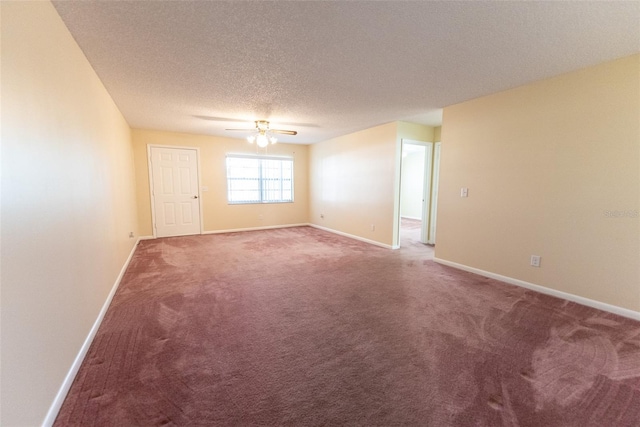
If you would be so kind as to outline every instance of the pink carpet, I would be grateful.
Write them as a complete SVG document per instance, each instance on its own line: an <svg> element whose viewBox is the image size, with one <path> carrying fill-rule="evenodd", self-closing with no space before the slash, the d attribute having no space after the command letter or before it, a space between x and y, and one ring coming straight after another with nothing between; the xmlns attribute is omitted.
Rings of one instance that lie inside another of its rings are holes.
<svg viewBox="0 0 640 427"><path fill-rule="evenodd" d="M209 425L214 426L393 426L636 426L640 424L640 323L436 264L418 246L391 251L307 227L252 232L145 240L140 244L56 421L57 426Z"/></svg>
<svg viewBox="0 0 640 427"><path fill-rule="evenodd" d="M401 248L405 249L418 250L424 259L425 256L429 259L433 258L434 251L433 246L423 244L420 240L421 234L421 226L422 222L418 220L406 218L401 218L400 229L400 242Z"/></svg>

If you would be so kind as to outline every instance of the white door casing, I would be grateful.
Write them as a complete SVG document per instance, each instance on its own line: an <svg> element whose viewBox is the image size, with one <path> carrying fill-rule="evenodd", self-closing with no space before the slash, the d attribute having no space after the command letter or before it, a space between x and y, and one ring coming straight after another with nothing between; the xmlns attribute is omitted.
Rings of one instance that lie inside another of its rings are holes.
<svg viewBox="0 0 640 427"><path fill-rule="evenodd" d="M150 185L152 204L152 216L155 237L164 237L186 235L201 234L199 181L198 176L198 153L196 149L149 146L150 170L151 174Z"/></svg>
<svg viewBox="0 0 640 427"><path fill-rule="evenodd" d="M430 230L428 243L435 245L436 241L436 232L437 210L438 189L439 183L440 156L441 146L441 142L436 142L434 148L433 173L431 197L431 207Z"/></svg>
<svg viewBox="0 0 640 427"><path fill-rule="evenodd" d="M421 224L420 241L427 244L429 240L429 228L431 208L430 202L431 198L431 186L433 150L434 144L430 142L406 139L401 139L400 149L399 174L401 178L398 187L398 192L400 195L400 205L402 202L402 174L403 162L402 155L407 145L419 146L424 147L424 163L421 175L421 179L423 183L421 198L422 203L421 212ZM401 212L401 206L397 212L396 222L399 231L400 226ZM398 239L395 245L400 246L399 232Z"/></svg>
<svg viewBox="0 0 640 427"><path fill-rule="evenodd" d="M429 235L428 237L431 208L430 210L431 192L432 157L433 153L433 143L429 142L425 144L425 153L423 175L423 201L421 221L421 234L420 241L425 244L428 243Z"/></svg>

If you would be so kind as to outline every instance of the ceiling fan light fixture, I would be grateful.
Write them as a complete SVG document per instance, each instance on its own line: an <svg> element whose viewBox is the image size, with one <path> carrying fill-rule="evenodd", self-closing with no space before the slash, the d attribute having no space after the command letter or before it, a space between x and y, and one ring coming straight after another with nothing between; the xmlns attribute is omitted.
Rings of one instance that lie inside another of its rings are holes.
<svg viewBox="0 0 640 427"><path fill-rule="evenodd" d="M267 133L261 132L257 135L256 140L256 142L258 146L262 148L266 147L269 143L269 140L266 134Z"/></svg>
<svg viewBox="0 0 640 427"><path fill-rule="evenodd" d="M265 120L257 120L259 121L255 121L256 129L257 127L258 131L265 131L269 130L269 122Z"/></svg>
<svg viewBox="0 0 640 427"><path fill-rule="evenodd" d="M253 123L255 123L255 127L254 134L247 137L247 141L252 144L255 142L260 148L264 148L271 144L276 144L278 140L274 134L297 135L297 131L277 129L271 129L267 120L258 120ZM229 131L249 131L249 129L225 129Z"/></svg>

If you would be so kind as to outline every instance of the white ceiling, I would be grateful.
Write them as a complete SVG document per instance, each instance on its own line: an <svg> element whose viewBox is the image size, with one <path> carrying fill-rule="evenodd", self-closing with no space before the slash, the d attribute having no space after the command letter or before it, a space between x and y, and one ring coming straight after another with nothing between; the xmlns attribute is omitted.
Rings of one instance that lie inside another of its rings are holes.
<svg viewBox="0 0 640 427"><path fill-rule="evenodd" d="M484 2L394 1L372 2L258 1L219 2L201 1L54 1L54 5L127 120L132 127L238 137L244 136L223 129L251 126L250 120L269 119L273 127L297 130L299 136L279 138L284 142L312 143L387 122L405 120L434 125L441 124L442 107L609 60L640 52L640 1L569 2Z"/></svg>

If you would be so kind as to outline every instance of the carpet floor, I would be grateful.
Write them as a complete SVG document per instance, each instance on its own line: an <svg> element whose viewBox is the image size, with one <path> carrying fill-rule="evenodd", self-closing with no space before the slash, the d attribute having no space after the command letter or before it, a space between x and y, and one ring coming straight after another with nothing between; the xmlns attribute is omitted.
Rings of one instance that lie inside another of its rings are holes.
<svg viewBox="0 0 640 427"><path fill-rule="evenodd" d="M432 246L423 244L420 240L421 232L421 226L422 222L418 220L406 218L401 218L400 229L400 244L402 249L411 249L412 251L417 250L423 258L432 259L434 254L434 247Z"/></svg>
<svg viewBox="0 0 640 427"><path fill-rule="evenodd" d="M636 426L640 424L640 323L434 263L421 244L392 251L308 227L251 232L167 238L141 242L56 420L56 426L132 426L136 425L287 426Z"/></svg>

